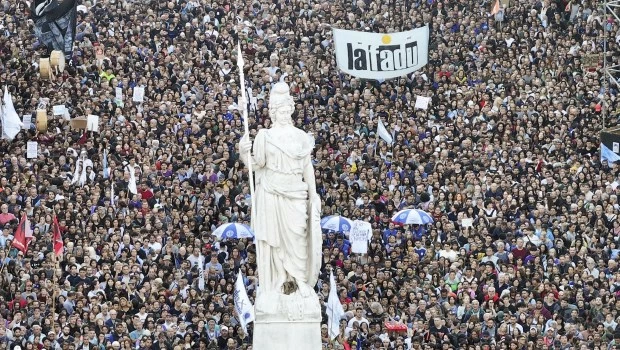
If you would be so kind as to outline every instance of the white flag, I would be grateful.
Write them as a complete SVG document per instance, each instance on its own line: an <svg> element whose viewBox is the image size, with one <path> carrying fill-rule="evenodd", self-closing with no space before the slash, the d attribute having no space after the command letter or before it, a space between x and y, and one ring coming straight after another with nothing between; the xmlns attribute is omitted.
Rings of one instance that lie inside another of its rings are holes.
<svg viewBox="0 0 620 350"><path fill-rule="evenodd" d="M335 339L340 333L340 322L341 318L345 315L345 313L338 297L336 282L332 272L330 272L330 290L328 300L326 307L326 311L328 318L328 329L331 340Z"/></svg>
<svg viewBox="0 0 620 350"><path fill-rule="evenodd" d="M115 207L115 200L114 185L114 181L111 182L110 197L110 204L114 209Z"/></svg>
<svg viewBox="0 0 620 350"><path fill-rule="evenodd" d="M8 91L7 87L5 85L4 92L3 101L3 105L0 112L0 117L2 125L2 138L12 141L22 128L23 124L21 119L17 113L15 109L13 104L12 97Z"/></svg>
<svg viewBox="0 0 620 350"><path fill-rule="evenodd" d="M378 136L389 144L393 143L393 139L392 135L388 132L380 118L378 118L378 122L377 133Z"/></svg>
<svg viewBox="0 0 620 350"><path fill-rule="evenodd" d="M198 265L198 269L199 277L198 286L201 291L204 290L205 286L204 267L204 256L201 254Z"/></svg>
<svg viewBox="0 0 620 350"><path fill-rule="evenodd" d="M255 320L254 308L249 299L247 293L245 285L243 281L242 273L239 271L235 285L234 300L235 310L236 310L238 319L245 333L247 333L247 325Z"/></svg>
<svg viewBox="0 0 620 350"><path fill-rule="evenodd" d="M129 191L133 194L137 194L137 186L136 182L135 169L133 166L129 165L128 168L130 175L128 186Z"/></svg>

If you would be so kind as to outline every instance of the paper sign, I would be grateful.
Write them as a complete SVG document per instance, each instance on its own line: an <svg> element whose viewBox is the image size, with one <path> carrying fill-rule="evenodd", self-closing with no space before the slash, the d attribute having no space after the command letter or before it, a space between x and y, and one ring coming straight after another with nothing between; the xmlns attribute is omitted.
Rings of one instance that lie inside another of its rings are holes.
<svg viewBox="0 0 620 350"><path fill-rule="evenodd" d="M143 102L144 100L144 87L135 87L133 90L133 101L136 102Z"/></svg>
<svg viewBox="0 0 620 350"><path fill-rule="evenodd" d="M66 110L65 105L57 105L53 106L53 115L56 116L60 116L65 114Z"/></svg>
<svg viewBox="0 0 620 350"><path fill-rule="evenodd" d="M473 225L473 218L463 218L461 222L462 227L472 227Z"/></svg>
<svg viewBox="0 0 620 350"><path fill-rule="evenodd" d="M613 152L615 153L619 153L620 151L620 143L616 142L613 142Z"/></svg>
<svg viewBox="0 0 620 350"><path fill-rule="evenodd" d="M87 130L90 131L99 132L99 116L95 115L88 115L87 120Z"/></svg>
<svg viewBox="0 0 620 350"><path fill-rule="evenodd" d="M38 143L33 141L29 141L28 143L27 141L27 151L26 151L28 160L29 159L36 158L38 157Z"/></svg>
<svg viewBox="0 0 620 350"><path fill-rule="evenodd" d="M29 130L31 126L32 122L32 116L30 115L23 115L22 120L23 126L22 128L26 130Z"/></svg>
<svg viewBox="0 0 620 350"><path fill-rule="evenodd" d="M351 243L351 252L359 254L367 254L368 246L368 242L372 235L372 226L368 223L363 221L355 220L349 233L349 239Z"/></svg>
<svg viewBox="0 0 620 350"><path fill-rule="evenodd" d="M428 107L429 103L431 100L431 98L422 96L416 96L415 109L421 109L426 110Z"/></svg>
<svg viewBox="0 0 620 350"><path fill-rule="evenodd" d="M120 101L124 100L123 99L123 91L121 87L116 87L115 90L115 98Z"/></svg>

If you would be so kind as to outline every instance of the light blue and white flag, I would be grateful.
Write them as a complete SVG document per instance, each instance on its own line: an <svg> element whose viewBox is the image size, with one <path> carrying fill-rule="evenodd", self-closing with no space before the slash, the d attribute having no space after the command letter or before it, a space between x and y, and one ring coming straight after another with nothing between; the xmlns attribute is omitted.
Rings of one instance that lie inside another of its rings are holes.
<svg viewBox="0 0 620 350"><path fill-rule="evenodd" d="M238 272L237 279L235 284L234 299L234 304L238 319L245 333L247 333L247 325L255 320L254 306L251 303L248 297L246 289L241 272Z"/></svg>
<svg viewBox="0 0 620 350"><path fill-rule="evenodd" d="M203 255L201 254L199 261L198 268L199 277L198 286L201 291L203 291L205 287L205 283L204 270L205 263L204 261L205 259Z"/></svg>
<svg viewBox="0 0 620 350"><path fill-rule="evenodd" d="M110 177L110 171L108 163L108 153L107 148L105 151L104 149L103 160L103 178L106 179Z"/></svg>

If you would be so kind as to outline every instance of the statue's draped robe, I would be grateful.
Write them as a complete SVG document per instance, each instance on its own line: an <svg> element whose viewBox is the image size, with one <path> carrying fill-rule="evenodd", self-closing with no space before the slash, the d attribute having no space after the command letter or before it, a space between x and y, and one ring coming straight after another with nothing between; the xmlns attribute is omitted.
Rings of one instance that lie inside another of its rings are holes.
<svg viewBox="0 0 620 350"><path fill-rule="evenodd" d="M280 293L283 282L294 280L305 284L312 288L316 282L321 253L319 244L315 241L320 238L320 230L314 221L320 220L320 215L314 215L309 209L308 186L303 177L304 169L311 164L311 153L315 143L311 136L292 126L283 128L259 130L253 145L253 160L256 177L255 205L252 209L252 223L258 248L257 260L259 277L259 291L264 292L275 291Z"/></svg>

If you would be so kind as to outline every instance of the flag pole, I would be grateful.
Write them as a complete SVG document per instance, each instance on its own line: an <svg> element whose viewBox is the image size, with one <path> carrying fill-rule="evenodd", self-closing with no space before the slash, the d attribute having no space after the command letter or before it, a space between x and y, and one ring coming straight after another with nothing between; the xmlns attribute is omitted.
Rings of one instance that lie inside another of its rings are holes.
<svg viewBox="0 0 620 350"><path fill-rule="evenodd" d="M2 263L2 265L0 269L0 274L3 274L4 271L6 266L8 263L5 262L8 257L8 256L10 252L10 248L7 248L5 245L5 247L3 250L5 254L4 255L4 259Z"/></svg>
<svg viewBox="0 0 620 350"><path fill-rule="evenodd" d="M58 220L56 211L54 208L53 212L52 231L52 259L54 267L52 277L52 305L51 320L50 324L51 326L51 330L54 331L55 319L56 297L56 291L58 284L56 280L56 273L59 266L58 257L56 256L55 245L55 230L61 230L58 224Z"/></svg>
<svg viewBox="0 0 620 350"><path fill-rule="evenodd" d="M249 136L249 125L247 105L248 102L246 97L247 93L245 85L245 80L243 66L244 68L244 60L243 60L240 42L238 44L238 58L237 63L239 71L240 79L240 87L243 106L243 110L244 129L245 135ZM247 161L248 163L250 192L252 201L252 205L254 201L254 192L253 169L251 155L251 151Z"/></svg>
<svg viewBox="0 0 620 350"><path fill-rule="evenodd" d="M56 280L56 276L57 264L58 264L56 256L54 249L52 249L52 255L53 263L54 267L52 277L52 300L51 321L50 323L51 327L51 331L54 331L55 319L56 297L56 287L57 285ZM53 238L52 241L52 248L54 244Z"/></svg>
<svg viewBox="0 0 620 350"><path fill-rule="evenodd" d="M244 69L244 62L241 47L241 41L238 42L237 61L237 65L239 70L240 86L242 102L242 109L244 125L244 137L247 136L249 140L249 126L247 93L245 84ZM250 225L252 228L252 213L255 212L255 196L254 179L252 159L251 150L250 150L247 161L248 171L248 178L250 190L251 205L250 212L250 219L251 217ZM257 265L260 260L259 257L259 246L257 240L255 240L256 258Z"/></svg>

